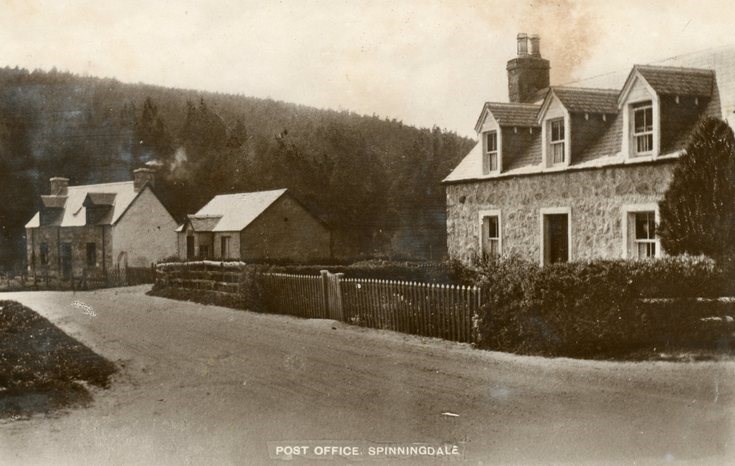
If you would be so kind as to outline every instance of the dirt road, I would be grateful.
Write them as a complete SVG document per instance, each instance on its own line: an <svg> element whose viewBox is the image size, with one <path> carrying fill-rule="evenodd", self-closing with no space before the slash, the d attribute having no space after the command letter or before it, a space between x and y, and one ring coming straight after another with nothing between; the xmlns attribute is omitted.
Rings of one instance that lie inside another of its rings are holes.
<svg viewBox="0 0 735 466"><path fill-rule="evenodd" d="M144 296L145 286L74 294L67 292L3 293L2 298L21 301L122 368L110 390L95 391L94 405L58 415L0 423L0 464L253 464L269 462L267 441L330 440L389 442L450 442L462 445L465 462L515 464L576 462L657 464L672 461L712 464L732 463L735 459L735 363L613 363L522 357L474 350L464 345L353 327L329 321L312 321L246 312ZM90 305L94 312L85 312L70 304L75 300Z"/></svg>

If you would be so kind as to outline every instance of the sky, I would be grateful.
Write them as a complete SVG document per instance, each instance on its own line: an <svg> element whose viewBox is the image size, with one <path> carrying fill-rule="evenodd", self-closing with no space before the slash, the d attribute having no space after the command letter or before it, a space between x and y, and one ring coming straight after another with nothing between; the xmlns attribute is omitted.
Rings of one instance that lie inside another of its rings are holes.
<svg viewBox="0 0 735 466"><path fill-rule="evenodd" d="M735 43L735 4L722 0L681 1L677 0L602 0L512 1L508 0L280 1L187 1L142 1L0 0L0 66L66 70L80 74L116 78L124 82L138 82L264 97L323 108L341 109L399 119L408 124L426 127L435 125L470 136L484 100L507 101L506 61L515 56L515 36L519 32L540 34L542 55L551 61L551 84L563 84L583 78L631 68L633 64L654 62L668 57Z"/></svg>

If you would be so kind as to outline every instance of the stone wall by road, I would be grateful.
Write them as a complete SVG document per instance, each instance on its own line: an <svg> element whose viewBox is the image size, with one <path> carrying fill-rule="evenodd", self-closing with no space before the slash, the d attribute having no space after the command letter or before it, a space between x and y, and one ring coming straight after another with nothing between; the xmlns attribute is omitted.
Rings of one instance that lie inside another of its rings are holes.
<svg viewBox="0 0 735 466"><path fill-rule="evenodd" d="M659 201L670 183L675 160L656 162L511 177L446 185L448 252L451 258L469 262L478 256L480 228L479 211L500 209L502 254L515 254L533 261L540 261L540 208L570 207L572 237L570 245L572 261L594 258L619 258L623 257L622 206L628 204L645 204Z"/></svg>

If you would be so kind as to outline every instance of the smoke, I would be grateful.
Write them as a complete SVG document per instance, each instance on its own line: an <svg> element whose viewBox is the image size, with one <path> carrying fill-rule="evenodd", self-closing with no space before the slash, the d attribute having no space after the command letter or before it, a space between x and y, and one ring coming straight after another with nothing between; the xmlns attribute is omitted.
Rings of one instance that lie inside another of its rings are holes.
<svg viewBox="0 0 735 466"><path fill-rule="evenodd" d="M592 54L599 38L596 32L599 28L596 22L597 18L594 14L595 2L567 0L533 0L526 6L519 32L526 32L530 34L539 34L541 38L541 55L550 61L552 78L550 83L560 85L581 77L576 75L580 67Z"/></svg>
<svg viewBox="0 0 735 466"><path fill-rule="evenodd" d="M181 169L188 160L185 148L181 146L176 149L173 160L169 168L170 172L173 173Z"/></svg>

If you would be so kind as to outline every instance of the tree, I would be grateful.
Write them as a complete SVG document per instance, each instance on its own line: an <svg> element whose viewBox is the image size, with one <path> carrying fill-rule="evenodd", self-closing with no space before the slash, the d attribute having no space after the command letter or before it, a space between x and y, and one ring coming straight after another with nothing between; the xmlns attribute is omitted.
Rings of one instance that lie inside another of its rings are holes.
<svg viewBox="0 0 735 466"><path fill-rule="evenodd" d="M722 120L715 118L706 118L699 123L689 139L683 155L674 170L672 182L659 205L661 220L659 230L663 248L670 254L703 254L718 260L731 256L735 250L735 137L731 128Z"/></svg>

